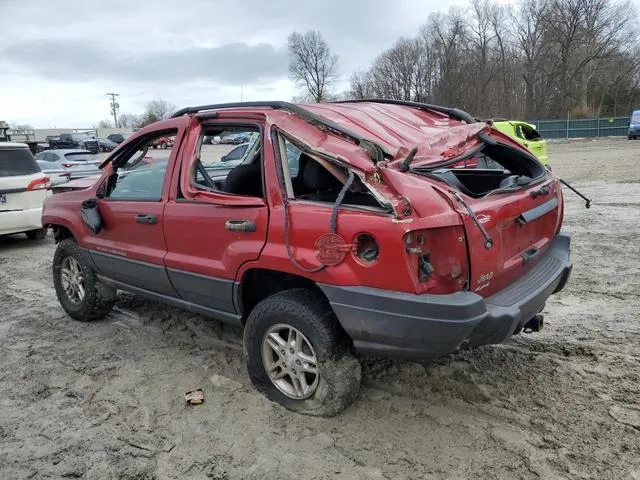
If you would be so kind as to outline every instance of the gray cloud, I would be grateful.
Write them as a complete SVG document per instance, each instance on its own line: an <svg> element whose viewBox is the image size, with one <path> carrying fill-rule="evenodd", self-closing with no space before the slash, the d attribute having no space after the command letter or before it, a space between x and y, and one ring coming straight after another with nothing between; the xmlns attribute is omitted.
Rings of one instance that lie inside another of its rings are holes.
<svg viewBox="0 0 640 480"><path fill-rule="evenodd" d="M340 89L346 88L352 71L369 65L373 58L402 35L414 35L432 11L443 11L452 4L467 4L468 0L326 0L320 2L306 2L298 0L191 0L182 3L169 0L45 0L0 0L1 33L0 38L0 104L2 117L36 125L88 124L110 114L104 91L119 91L122 111L139 112L149 99L162 97L178 105L244 100L290 99L298 93L287 77L288 61L286 47L287 36L294 31L319 30L339 57Z"/></svg>
<svg viewBox="0 0 640 480"><path fill-rule="evenodd" d="M163 51L149 52L122 49L112 50L100 45L67 39L34 40L25 45L0 48L0 56L4 61L26 68L45 78L63 80L110 80L129 83L140 83L160 85L201 81L224 84L254 84L285 77L287 73L287 53L285 48L276 48L267 42L253 45L237 42L215 47L188 47Z"/></svg>

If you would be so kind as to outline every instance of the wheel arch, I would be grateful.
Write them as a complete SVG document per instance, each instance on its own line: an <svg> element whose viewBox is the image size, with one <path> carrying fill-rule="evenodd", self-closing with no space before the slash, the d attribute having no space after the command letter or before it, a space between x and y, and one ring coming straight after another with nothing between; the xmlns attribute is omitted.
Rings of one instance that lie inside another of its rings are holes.
<svg viewBox="0 0 640 480"><path fill-rule="evenodd" d="M237 284L234 301L238 310L242 315L242 322L245 323L247 318L255 306L262 300L276 293L286 290L297 288L303 288L312 291L320 296L328 305L328 299L324 293L313 280L302 276L287 272L262 268L250 268L245 271L241 279Z"/></svg>
<svg viewBox="0 0 640 480"><path fill-rule="evenodd" d="M75 239L75 236L72 231L68 226L61 224L53 223L52 225L51 223L44 226L47 228L51 228L53 232L55 242L58 243L63 240L68 238Z"/></svg>

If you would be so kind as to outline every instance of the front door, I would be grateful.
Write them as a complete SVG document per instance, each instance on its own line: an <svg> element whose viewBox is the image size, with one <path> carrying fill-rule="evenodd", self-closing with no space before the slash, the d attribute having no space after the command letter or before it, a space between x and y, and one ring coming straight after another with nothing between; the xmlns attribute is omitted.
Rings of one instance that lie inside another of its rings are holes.
<svg viewBox="0 0 640 480"><path fill-rule="evenodd" d="M88 237L87 241L91 256L99 272L103 275L120 283L163 295L175 296L175 291L172 287L163 265L163 260L167 250L164 235L164 211L171 167L175 162L177 148L170 150L156 150L149 148L158 137L178 134L178 130L165 130L145 136L135 148L124 158L118 161L119 166L112 176L104 179L103 198L99 199L98 206L103 226L99 234Z"/></svg>
<svg viewBox="0 0 640 480"><path fill-rule="evenodd" d="M170 281L183 299L212 311L232 315L239 313L234 302L236 291L236 273L244 262L258 259L266 241L268 221L268 208L264 199L263 165L264 161L264 141L261 124L220 121L203 128L199 135L212 137L234 134L243 134L245 151L241 157L229 159L228 153L236 147L232 144L204 145L199 141L193 143L201 149L191 157L184 158L181 173L182 183L175 185L174 198L169 200L164 211L165 238L167 249L165 264ZM266 161L272 159L272 150Z"/></svg>

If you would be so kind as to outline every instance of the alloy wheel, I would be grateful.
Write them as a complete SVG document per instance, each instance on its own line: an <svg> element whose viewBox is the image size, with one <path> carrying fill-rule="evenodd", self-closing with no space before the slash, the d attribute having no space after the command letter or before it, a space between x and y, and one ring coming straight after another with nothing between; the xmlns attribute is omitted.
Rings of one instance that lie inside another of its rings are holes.
<svg viewBox="0 0 640 480"><path fill-rule="evenodd" d="M297 329L287 324L278 324L271 327L266 333L262 341L262 361L268 376L274 386L289 398L299 400L310 397L317 389L319 378L317 357L311 344L304 334Z"/></svg>
<svg viewBox="0 0 640 480"><path fill-rule="evenodd" d="M78 304L82 302L85 296L85 289L84 278L81 266L75 258L71 257L66 257L61 264L60 273L62 286L65 293L70 301L75 304Z"/></svg>

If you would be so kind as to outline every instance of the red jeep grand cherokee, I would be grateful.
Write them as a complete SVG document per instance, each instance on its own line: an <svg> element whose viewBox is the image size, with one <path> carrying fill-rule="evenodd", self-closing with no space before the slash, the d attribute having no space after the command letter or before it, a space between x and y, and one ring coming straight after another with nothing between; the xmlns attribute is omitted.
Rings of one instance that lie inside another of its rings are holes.
<svg viewBox="0 0 640 480"><path fill-rule="evenodd" d="M315 415L335 415L356 398L362 374L354 353L417 358L445 355L462 348L503 342L523 330L540 330L545 299L562 289L570 273L570 238L560 233L563 215L563 198L558 180L521 145L463 111L412 102L372 100L298 105L281 102L261 102L199 106L181 110L171 119L157 122L135 133L102 164L102 178L92 186L67 184L44 203L43 224L52 227L58 244L53 261L53 279L60 303L71 317L87 322L108 315L118 288L244 327L244 342L249 375L258 390L292 410ZM227 132L246 135L242 150L228 155L234 145L203 145L203 139ZM156 139L175 135L171 150L149 152Z"/></svg>

